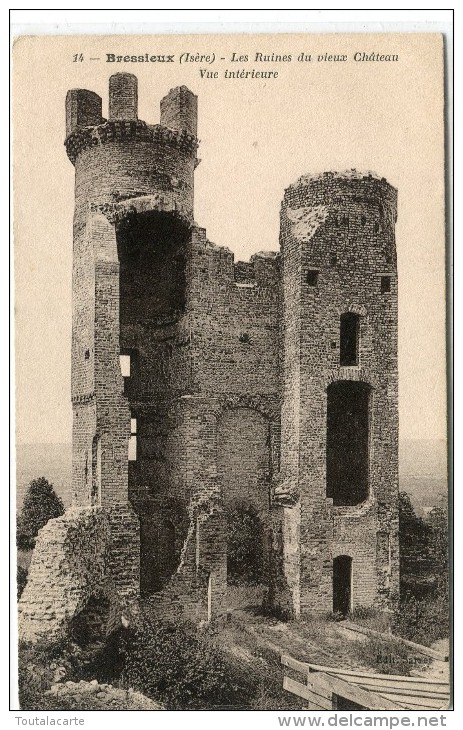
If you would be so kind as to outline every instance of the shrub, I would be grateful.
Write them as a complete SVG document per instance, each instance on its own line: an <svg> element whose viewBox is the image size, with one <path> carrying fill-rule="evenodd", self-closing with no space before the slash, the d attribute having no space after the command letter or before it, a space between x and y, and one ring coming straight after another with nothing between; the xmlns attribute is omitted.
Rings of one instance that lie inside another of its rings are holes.
<svg viewBox="0 0 463 730"><path fill-rule="evenodd" d="M35 539L40 529L51 519L61 516L64 512L64 506L62 500L56 493L53 487L43 476L32 481L29 486L25 496L22 509L17 521L17 547L21 550L31 550L35 545Z"/></svg>
<svg viewBox="0 0 463 730"><path fill-rule="evenodd" d="M227 576L230 584L238 584L247 583L256 585L263 582L264 572L264 552L263 545L264 541L263 526L256 510L250 505L238 505L228 516L227 557Z"/></svg>
<svg viewBox="0 0 463 730"><path fill-rule="evenodd" d="M21 596L27 582L28 571L24 568L18 564L17 569L17 595L18 601Z"/></svg>
<svg viewBox="0 0 463 730"><path fill-rule="evenodd" d="M345 615L342 612L338 611L334 611L332 612L328 612L326 615L326 620L332 622L340 622L346 619Z"/></svg>
<svg viewBox="0 0 463 730"><path fill-rule="evenodd" d="M188 624L170 624L145 615L136 629L126 638L124 651L125 665L122 678L124 685L130 686L162 704L168 709L208 709L249 707L255 688L255 681L251 680L240 665L223 653L216 645L213 637L206 632L198 631Z"/></svg>
<svg viewBox="0 0 463 730"><path fill-rule="evenodd" d="M390 632L392 619L392 614L371 606L360 606L355 607L348 617L353 622L382 633L386 633Z"/></svg>
<svg viewBox="0 0 463 730"><path fill-rule="evenodd" d="M434 641L449 637L449 604L446 596L429 597L419 600L414 595L408 594L403 597L394 618L393 632L402 637L429 647Z"/></svg>
<svg viewBox="0 0 463 730"><path fill-rule="evenodd" d="M73 679L79 675L79 661L66 641L51 643L42 641L35 644L20 641L18 649L18 684L20 708L26 710L33 710L48 709L48 700L43 699L43 693L50 688L55 679L58 667L64 667L67 679Z"/></svg>
<svg viewBox="0 0 463 730"><path fill-rule="evenodd" d="M367 620L375 618L377 614L377 609L373 607L369 606L364 606L360 605L356 606L350 614L350 618L354 621L359 620Z"/></svg>
<svg viewBox="0 0 463 730"><path fill-rule="evenodd" d="M399 495L399 537L400 559L400 574L402 580L410 576L417 578L429 575L432 564L431 557L432 531L430 526L421 518L416 515L409 495L402 491Z"/></svg>

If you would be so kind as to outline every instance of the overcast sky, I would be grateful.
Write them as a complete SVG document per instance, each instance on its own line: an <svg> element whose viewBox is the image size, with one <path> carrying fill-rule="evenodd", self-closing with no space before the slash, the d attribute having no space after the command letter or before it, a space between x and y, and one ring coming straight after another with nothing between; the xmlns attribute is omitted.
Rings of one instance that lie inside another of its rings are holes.
<svg viewBox="0 0 463 730"><path fill-rule="evenodd" d="M171 87L185 83L199 98L200 163L195 176L195 218L215 243L232 248L237 259L248 259L256 250L278 250L279 207L285 188L303 173L355 168L376 171L399 190L397 241L399 276L399 405L401 438L445 438L445 361L443 118L441 44L439 35L371 35L202 36L21 38L14 46L15 221L17 438L19 443L69 442L71 438L70 372L72 231L74 170L65 153L65 98L68 88L90 88L103 97L103 115L107 114L108 76L117 71L130 71L139 77L139 117L149 123L159 123L159 101ZM105 63L105 54L175 54L175 63ZM223 79L224 70L277 70L277 79ZM399 62L354 62L355 52L398 54ZM178 63L180 53L216 53L215 63ZM292 55L291 63L254 63L255 53ZM349 56L347 62L316 61L324 53ZM219 79L200 78L200 67L219 72ZM248 62L231 62L231 54L248 55ZM297 62L299 53L312 54L312 62ZM75 53L84 55L84 62L72 61Z"/></svg>

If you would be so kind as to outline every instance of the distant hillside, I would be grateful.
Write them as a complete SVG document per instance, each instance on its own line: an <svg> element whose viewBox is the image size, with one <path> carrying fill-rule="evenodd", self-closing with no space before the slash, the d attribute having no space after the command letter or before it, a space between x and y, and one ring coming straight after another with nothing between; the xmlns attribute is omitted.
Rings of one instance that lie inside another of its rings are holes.
<svg viewBox="0 0 463 730"><path fill-rule="evenodd" d="M436 504L441 496L447 494L447 464L446 443L442 440L404 440L400 442L399 455L400 489L409 493L417 511L422 515ZM18 508L20 508L25 490L32 479L42 476L46 477L53 485L67 507L71 502L71 462L72 450L70 444L29 444L17 446L17 482Z"/></svg>
<svg viewBox="0 0 463 730"><path fill-rule="evenodd" d="M17 509L21 509L24 494L29 484L33 479L43 476L54 486L56 492L62 499L66 508L71 502L71 474L72 452L71 444L64 444L28 444L18 445L16 449L16 473L17 495Z"/></svg>
<svg viewBox="0 0 463 730"><path fill-rule="evenodd" d="M400 490L408 493L418 514L423 515L439 502L440 497L448 495L447 460L447 448L445 440L404 440L399 443L399 478Z"/></svg>

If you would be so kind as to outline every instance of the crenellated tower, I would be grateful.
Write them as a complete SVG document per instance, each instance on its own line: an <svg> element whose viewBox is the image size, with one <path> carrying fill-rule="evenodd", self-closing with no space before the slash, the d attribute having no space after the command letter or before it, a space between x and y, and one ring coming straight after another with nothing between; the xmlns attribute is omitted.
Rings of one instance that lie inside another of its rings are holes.
<svg viewBox="0 0 463 730"><path fill-rule="evenodd" d="M102 118L102 98L88 90L70 90L66 99L66 151L75 168L75 198L73 260L72 391L73 416L73 499L75 506L98 505L108 508L112 521L114 561L120 561L113 572L137 594L139 587L139 518L133 513L129 482L136 486L137 422L146 417L150 404L160 391L185 387L180 382L168 383L159 375L166 336L181 328L185 302L186 245L193 218L193 180L197 150L196 129L197 99L186 87L171 90L161 103L161 124L150 125L138 118L137 78L129 73L116 73L109 80L109 120Z"/></svg>
<svg viewBox="0 0 463 730"><path fill-rule="evenodd" d="M294 612L299 613L314 610L346 612L356 605L388 604L398 589L398 381L397 358L397 272L394 228L397 215L397 192L385 179L353 171L346 173L327 172L317 176L304 176L286 190L281 211L281 242L283 266L283 342L284 356L281 469L284 482L292 486L293 504L284 510L285 574L292 593Z"/></svg>

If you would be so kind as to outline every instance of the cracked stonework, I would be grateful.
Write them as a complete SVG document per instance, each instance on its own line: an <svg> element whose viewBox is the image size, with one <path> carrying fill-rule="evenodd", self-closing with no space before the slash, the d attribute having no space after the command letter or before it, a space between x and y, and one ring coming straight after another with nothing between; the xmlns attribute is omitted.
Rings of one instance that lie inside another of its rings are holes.
<svg viewBox="0 0 463 730"><path fill-rule="evenodd" d="M294 236L300 241L307 242L314 236L317 230L328 217L328 210L327 206L320 205L312 207L291 208L286 211L287 216L292 223L292 231Z"/></svg>

